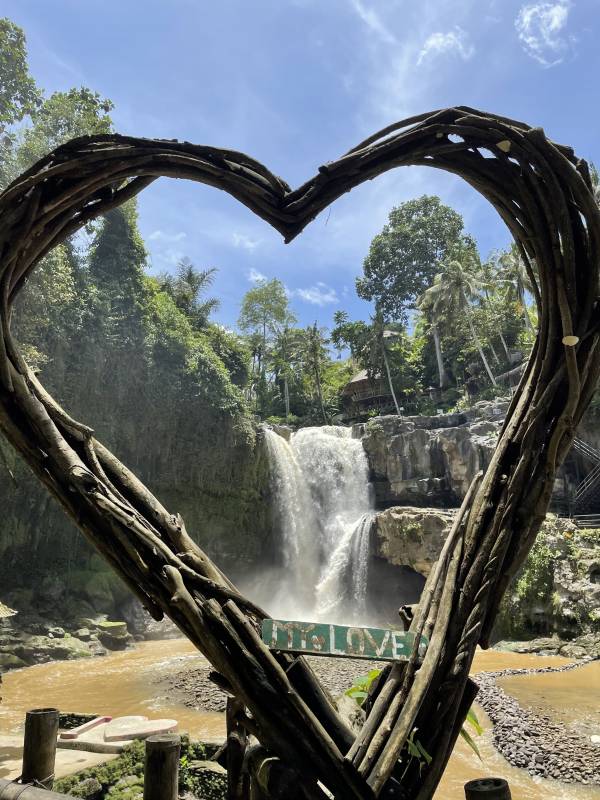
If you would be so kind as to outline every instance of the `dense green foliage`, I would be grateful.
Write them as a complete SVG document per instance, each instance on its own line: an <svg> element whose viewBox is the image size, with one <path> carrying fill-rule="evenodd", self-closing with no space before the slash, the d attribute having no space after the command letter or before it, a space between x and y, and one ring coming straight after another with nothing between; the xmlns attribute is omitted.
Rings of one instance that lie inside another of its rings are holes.
<svg viewBox="0 0 600 800"><path fill-rule="evenodd" d="M257 539L238 540L243 531L268 530L268 512L261 500L269 477L254 444L255 432L244 395L249 365L248 350L239 336L210 321L217 302L204 296L215 270L198 270L186 259L172 276L148 276L146 248L138 229L136 202L130 201L88 226L87 230L54 249L38 266L18 299L13 326L25 356L47 387L71 414L93 426L98 436L148 483L164 502L183 514L190 530L221 560L248 555ZM19 584L14 567L29 552L31 573L71 575L67 591L78 592L82 616L95 612L91 553L82 538L74 536L57 510L3 443L0 461L0 474L13 476L13 481L0 480L0 501L4 510L0 534L0 581L7 593ZM6 122L14 122L27 103L28 118L5 139L0 166L0 189L23 170L62 142L81 134L110 132L112 103L85 86L46 96L26 82L15 96L16 110ZM16 606L63 604L66 614L75 603L66 596L67 584L45 589L43 582ZM0 36L9 35L24 59L25 45L22 32L4 21L0 27ZM18 60L17 54L0 63L0 86ZM113 605L103 602L95 609L115 613ZM106 592L103 598L113 596L117 607L123 593Z"/></svg>
<svg viewBox="0 0 600 800"><path fill-rule="evenodd" d="M474 249L474 242L463 233L463 220L457 212L441 203L438 197L425 195L417 199L406 202L391 210L388 221L381 232L372 240L368 254L363 263L364 276L357 279L357 291L360 297L374 302L387 319L396 320L403 323L407 322L407 311L413 306L416 299L431 283L441 264L459 250Z"/></svg>
<svg viewBox="0 0 600 800"><path fill-rule="evenodd" d="M577 601L572 599L569 591L562 597L557 587L567 579L571 590L573 581L586 580L590 562L594 562L596 549L600 544L600 529L576 529L549 515L544 523L525 562L502 601L501 610L496 624L495 635L500 638L530 638L532 634L558 634L566 638L583 632L600 630L600 617L591 600L587 603L584 592Z"/></svg>
<svg viewBox="0 0 600 800"><path fill-rule="evenodd" d="M140 800L143 796L145 742L135 741L126 747L117 758L68 777L57 780L54 784L54 791L77 797L87 797L92 786L103 800ZM184 735L181 742L179 781L179 793L189 792L206 800L221 800L225 797L226 778L220 775L210 774L194 768L194 763L205 761L212 755L204 744L190 741L188 736Z"/></svg>
<svg viewBox="0 0 600 800"><path fill-rule="evenodd" d="M4 130L6 126L20 121L27 115L34 114L40 102L40 94L35 84L34 79L30 76L26 57L25 38L22 30L4 17L0 22L0 74L3 78L0 82L0 135Z"/></svg>

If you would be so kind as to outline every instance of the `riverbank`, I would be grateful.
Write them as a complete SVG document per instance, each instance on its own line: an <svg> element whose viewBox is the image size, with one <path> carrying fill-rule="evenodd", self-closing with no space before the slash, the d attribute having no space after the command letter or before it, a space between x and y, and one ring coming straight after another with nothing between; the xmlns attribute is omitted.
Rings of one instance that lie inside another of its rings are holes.
<svg viewBox="0 0 600 800"><path fill-rule="evenodd" d="M594 743L591 736L583 734L574 728L554 721L549 714L541 714L520 705L518 700L506 692L498 682L506 678L516 676L522 677L571 672L575 670L588 670L590 703L597 705L600 694L600 671L595 664L577 663L562 666L522 669L509 669L477 674L473 676L479 687L477 702L486 712L493 724L493 740L498 751L514 766L525 769L532 777L553 778L566 783L574 783L600 785L600 711L596 712L596 731L598 742Z"/></svg>
<svg viewBox="0 0 600 800"><path fill-rule="evenodd" d="M554 673L566 673L581 669L588 670L590 698L600 697L600 662L581 661L574 663L564 663L554 666L507 668L485 672L476 672L473 677L479 687L476 703L483 708L493 725L492 737L495 746L511 765L525 770L534 778L551 778L565 783L598 786L600 795L600 742L595 745L590 736L553 721L549 715L537 713L522 705L496 683L501 679L514 676L533 676ZM199 710L224 711L227 697L208 678L210 666L191 664L184 671L169 679L169 694L187 707ZM318 657L308 657L310 664L323 684L334 698L340 696L361 676L373 669L381 669L381 663L361 660ZM600 710L591 721L592 728L600 737ZM528 659L543 661L547 660L547 656L530 655ZM510 662L510 652L506 652L505 661Z"/></svg>
<svg viewBox="0 0 600 800"><path fill-rule="evenodd" d="M116 716L132 714L153 717L171 717L179 720L179 730L188 732L194 740L220 742L225 736L225 714L185 706L169 685L184 674L199 670L208 671L208 664L186 639L143 642L126 651L110 653L102 658L50 663L10 672L5 676L0 709L0 735L12 735L14 742L21 735L25 710L32 707L54 706L66 711L77 711ZM482 757L481 762L462 740L458 741L437 793L436 800L464 800L464 784L467 780L492 775L505 777L511 786L515 800L595 800L598 796L597 788L574 783L568 784L529 775L525 770L513 767L495 747L492 724L482 710L479 716L485 732L476 740ZM474 672L497 672L502 670L535 669L543 666L563 666L569 662L561 658L478 650L474 666ZM336 693L353 681L348 672L356 667L360 676L370 668L368 662L336 659L338 666L326 676L328 687ZM582 715L590 703L590 692L595 692L590 682L589 688L568 694L575 715ZM9 754L0 745L0 776L10 759L17 761L20 754L15 747ZM315 665L326 671L328 660L314 658ZM557 675L561 680L579 671ZM594 669L600 669L600 662L594 662ZM532 675L533 682L543 677Z"/></svg>

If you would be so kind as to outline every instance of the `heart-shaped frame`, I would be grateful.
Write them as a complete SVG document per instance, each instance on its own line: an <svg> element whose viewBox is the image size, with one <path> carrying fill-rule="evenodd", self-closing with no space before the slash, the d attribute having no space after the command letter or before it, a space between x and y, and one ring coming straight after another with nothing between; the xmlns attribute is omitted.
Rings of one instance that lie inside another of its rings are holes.
<svg viewBox="0 0 600 800"><path fill-rule="evenodd" d="M61 146L19 177L0 197L0 428L63 508L157 619L166 613L214 665L218 683L237 698L237 723L257 736L266 749L297 775L298 797L324 798L324 786L337 798L405 797L425 800L433 795L476 689L467 677L477 642L486 647L502 593L532 545L548 505L557 468L570 448L577 425L593 394L600 371L599 320L600 217L587 164L566 147L549 141L541 129L461 106L421 115L390 126L363 142L294 191L257 161L237 152L179 142L106 135L79 138ZM256 631L264 612L244 598L187 534L181 517L170 514L131 472L95 439L91 429L70 417L41 385L22 358L10 331L11 307L34 266L52 248L94 218L137 194L160 176L186 178L225 190L279 231L288 243L332 201L362 182L401 165L428 165L458 174L492 203L514 236L529 273L539 311L539 330L533 352L506 418L490 467L471 486L440 558L425 587L412 629L427 635L431 641L420 667L414 653L409 663L388 668L372 694L368 719L357 739L345 728L305 660L267 650ZM398 771L398 759L414 726L433 761L422 772L415 764Z"/></svg>

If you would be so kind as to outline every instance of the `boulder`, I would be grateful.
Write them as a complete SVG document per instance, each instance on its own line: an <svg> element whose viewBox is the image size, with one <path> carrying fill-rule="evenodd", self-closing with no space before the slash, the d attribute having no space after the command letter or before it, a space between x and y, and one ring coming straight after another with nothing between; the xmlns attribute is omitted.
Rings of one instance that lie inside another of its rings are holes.
<svg viewBox="0 0 600 800"><path fill-rule="evenodd" d="M187 769L192 779L196 796L204 799L202 800L222 800L225 796L227 789L227 771L221 765L214 761L208 761L194 760L188 764Z"/></svg>
<svg viewBox="0 0 600 800"><path fill-rule="evenodd" d="M436 509L405 507L393 507L376 514L374 529L374 555L396 566L408 567L426 577L437 559L452 524L453 514Z"/></svg>
<svg viewBox="0 0 600 800"><path fill-rule="evenodd" d="M42 636L30 636L14 646L14 654L24 661L28 665L38 664L56 660L70 660L83 657L89 657L91 653L85 643L74 637L66 637L62 639L53 639Z"/></svg>
<svg viewBox="0 0 600 800"><path fill-rule="evenodd" d="M133 637L129 634L126 622L114 622L104 621L97 624L98 631L97 636L100 643L108 650L124 650L133 641Z"/></svg>
<svg viewBox="0 0 600 800"><path fill-rule="evenodd" d="M0 652L0 672L26 667L27 663L16 655L8 652Z"/></svg>

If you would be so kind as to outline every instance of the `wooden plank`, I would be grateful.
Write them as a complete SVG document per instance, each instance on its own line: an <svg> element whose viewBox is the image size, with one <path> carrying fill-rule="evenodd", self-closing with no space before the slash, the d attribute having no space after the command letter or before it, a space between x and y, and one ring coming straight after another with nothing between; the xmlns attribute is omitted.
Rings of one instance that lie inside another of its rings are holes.
<svg viewBox="0 0 600 800"><path fill-rule="evenodd" d="M382 629L360 626L347 626L324 623L264 619L262 623L262 640L271 650L336 657L357 658L386 661L401 661L408 660L414 644L414 634L390 629ZM427 637L421 637L418 656L423 657L428 643Z"/></svg>

